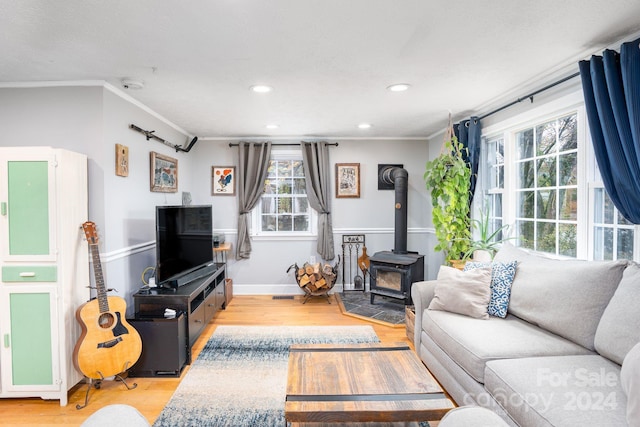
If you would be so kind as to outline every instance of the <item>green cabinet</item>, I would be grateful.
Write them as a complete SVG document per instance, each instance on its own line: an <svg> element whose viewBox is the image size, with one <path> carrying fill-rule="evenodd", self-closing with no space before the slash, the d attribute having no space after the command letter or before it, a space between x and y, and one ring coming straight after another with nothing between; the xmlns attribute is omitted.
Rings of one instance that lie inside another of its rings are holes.
<svg viewBox="0 0 640 427"><path fill-rule="evenodd" d="M75 318L75 309L89 299L89 266L87 249L81 225L88 220L87 171L87 159L84 155L50 147L0 147L0 338L0 397L41 397L47 399L59 399L61 405L67 405L67 391L83 378L73 365L73 349L80 334L80 327Z"/></svg>
<svg viewBox="0 0 640 427"><path fill-rule="evenodd" d="M3 324L7 325L7 329L3 328L2 345L9 357L3 358L3 366L11 375L3 375L2 389L8 391L32 391L37 388L41 391L59 391L60 385L53 372L58 370L59 361L54 350L54 345L58 340L56 323L58 316L56 304L56 286L45 286L10 289L4 289L0 306L0 312L4 315Z"/></svg>

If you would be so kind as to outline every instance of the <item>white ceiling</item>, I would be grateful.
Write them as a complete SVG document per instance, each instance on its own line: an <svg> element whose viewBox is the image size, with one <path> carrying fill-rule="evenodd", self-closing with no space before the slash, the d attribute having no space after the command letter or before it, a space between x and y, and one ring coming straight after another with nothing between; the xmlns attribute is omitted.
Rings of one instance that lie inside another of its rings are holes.
<svg viewBox="0 0 640 427"><path fill-rule="evenodd" d="M640 1L636 0L300 0L0 0L0 87L19 82L103 80L121 89L121 78L130 77L144 81L144 88L126 93L176 125L199 138L268 137L411 138L428 136L444 127L450 110L456 118L487 112L490 107L524 94L522 90L577 71L577 61L640 30ZM411 83L410 91L394 94L384 88L398 82ZM275 89L269 94L255 94L248 89L255 84L268 84ZM363 121L373 125L365 131L356 126ZM279 124L277 131L264 128L267 123Z"/></svg>

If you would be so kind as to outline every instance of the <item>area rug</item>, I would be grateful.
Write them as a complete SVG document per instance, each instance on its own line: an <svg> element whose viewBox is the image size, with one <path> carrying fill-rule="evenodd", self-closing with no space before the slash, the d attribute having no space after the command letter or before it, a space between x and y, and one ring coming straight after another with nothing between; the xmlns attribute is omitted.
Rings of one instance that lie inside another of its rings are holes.
<svg viewBox="0 0 640 427"><path fill-rule="evenodd" d="M344 314L351 315L355 317L363 318L378 322L400 327L404 327L405 323L405 309L404 300L384 297L376 295L373 306L370 302L370 292L364 292L350 291L336 294Z"/></svg>
<svg viewBox="0 0 640 427"><path fill-rule="evenodd" d="M179 385L174 394L156 421L153 427L208 426L285 426L284 405L286 390L289 346L293 344L334 343L357 343L380 342L371 326L233 326L221 325L217 327L214 333Z"/></svg>

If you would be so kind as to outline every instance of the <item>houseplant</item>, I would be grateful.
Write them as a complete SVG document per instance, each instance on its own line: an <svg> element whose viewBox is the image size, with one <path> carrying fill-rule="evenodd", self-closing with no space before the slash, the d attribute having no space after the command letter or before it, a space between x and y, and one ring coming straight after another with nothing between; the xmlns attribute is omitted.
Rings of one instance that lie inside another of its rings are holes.
<svg viewBox="0 0 640 427"><path fill-rule="evenodd" d="M471 228L477 230L477 238L469 240L469 248L464 254L463 259L466 260L472 258L477 261L492 261L500 246L505 241L515 239L515 237L505 237L510 226L506 223L492 232L490 228L490 223L489 206L486 205L480 212L479 219L471 219Z"/></svg>
<svg viewBox="0 0 640 427"><path fill-rule="evenodd" d="M452 260L460 260L469 249L471 237L469 211L470 213L470 181L471 171L464 157L466 149L453 133L450 125L440 155L427 163L424 178L427 187L430 191L432 206L432 218L438 244L433 248L437 251L443 251L445 255L445 261L450 264Z"/></svg>

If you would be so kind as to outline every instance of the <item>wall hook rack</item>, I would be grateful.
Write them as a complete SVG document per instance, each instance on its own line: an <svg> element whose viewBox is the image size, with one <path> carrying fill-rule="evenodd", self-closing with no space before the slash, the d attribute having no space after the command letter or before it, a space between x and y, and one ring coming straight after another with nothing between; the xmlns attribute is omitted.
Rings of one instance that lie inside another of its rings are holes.
<svg viewBox="0 0 640 427"><path fill-rule="evenodd" d="M155 135L155 130L148 131L141 128L133 124L130 124L130 129L134 130L143 134L144 134L147 140L153 139L164 144L173 148L178 152L189 152L193 146L194 146L198 139L197 135L191 140L186 148L184 148L180 145L171 143Z"/></svg>

